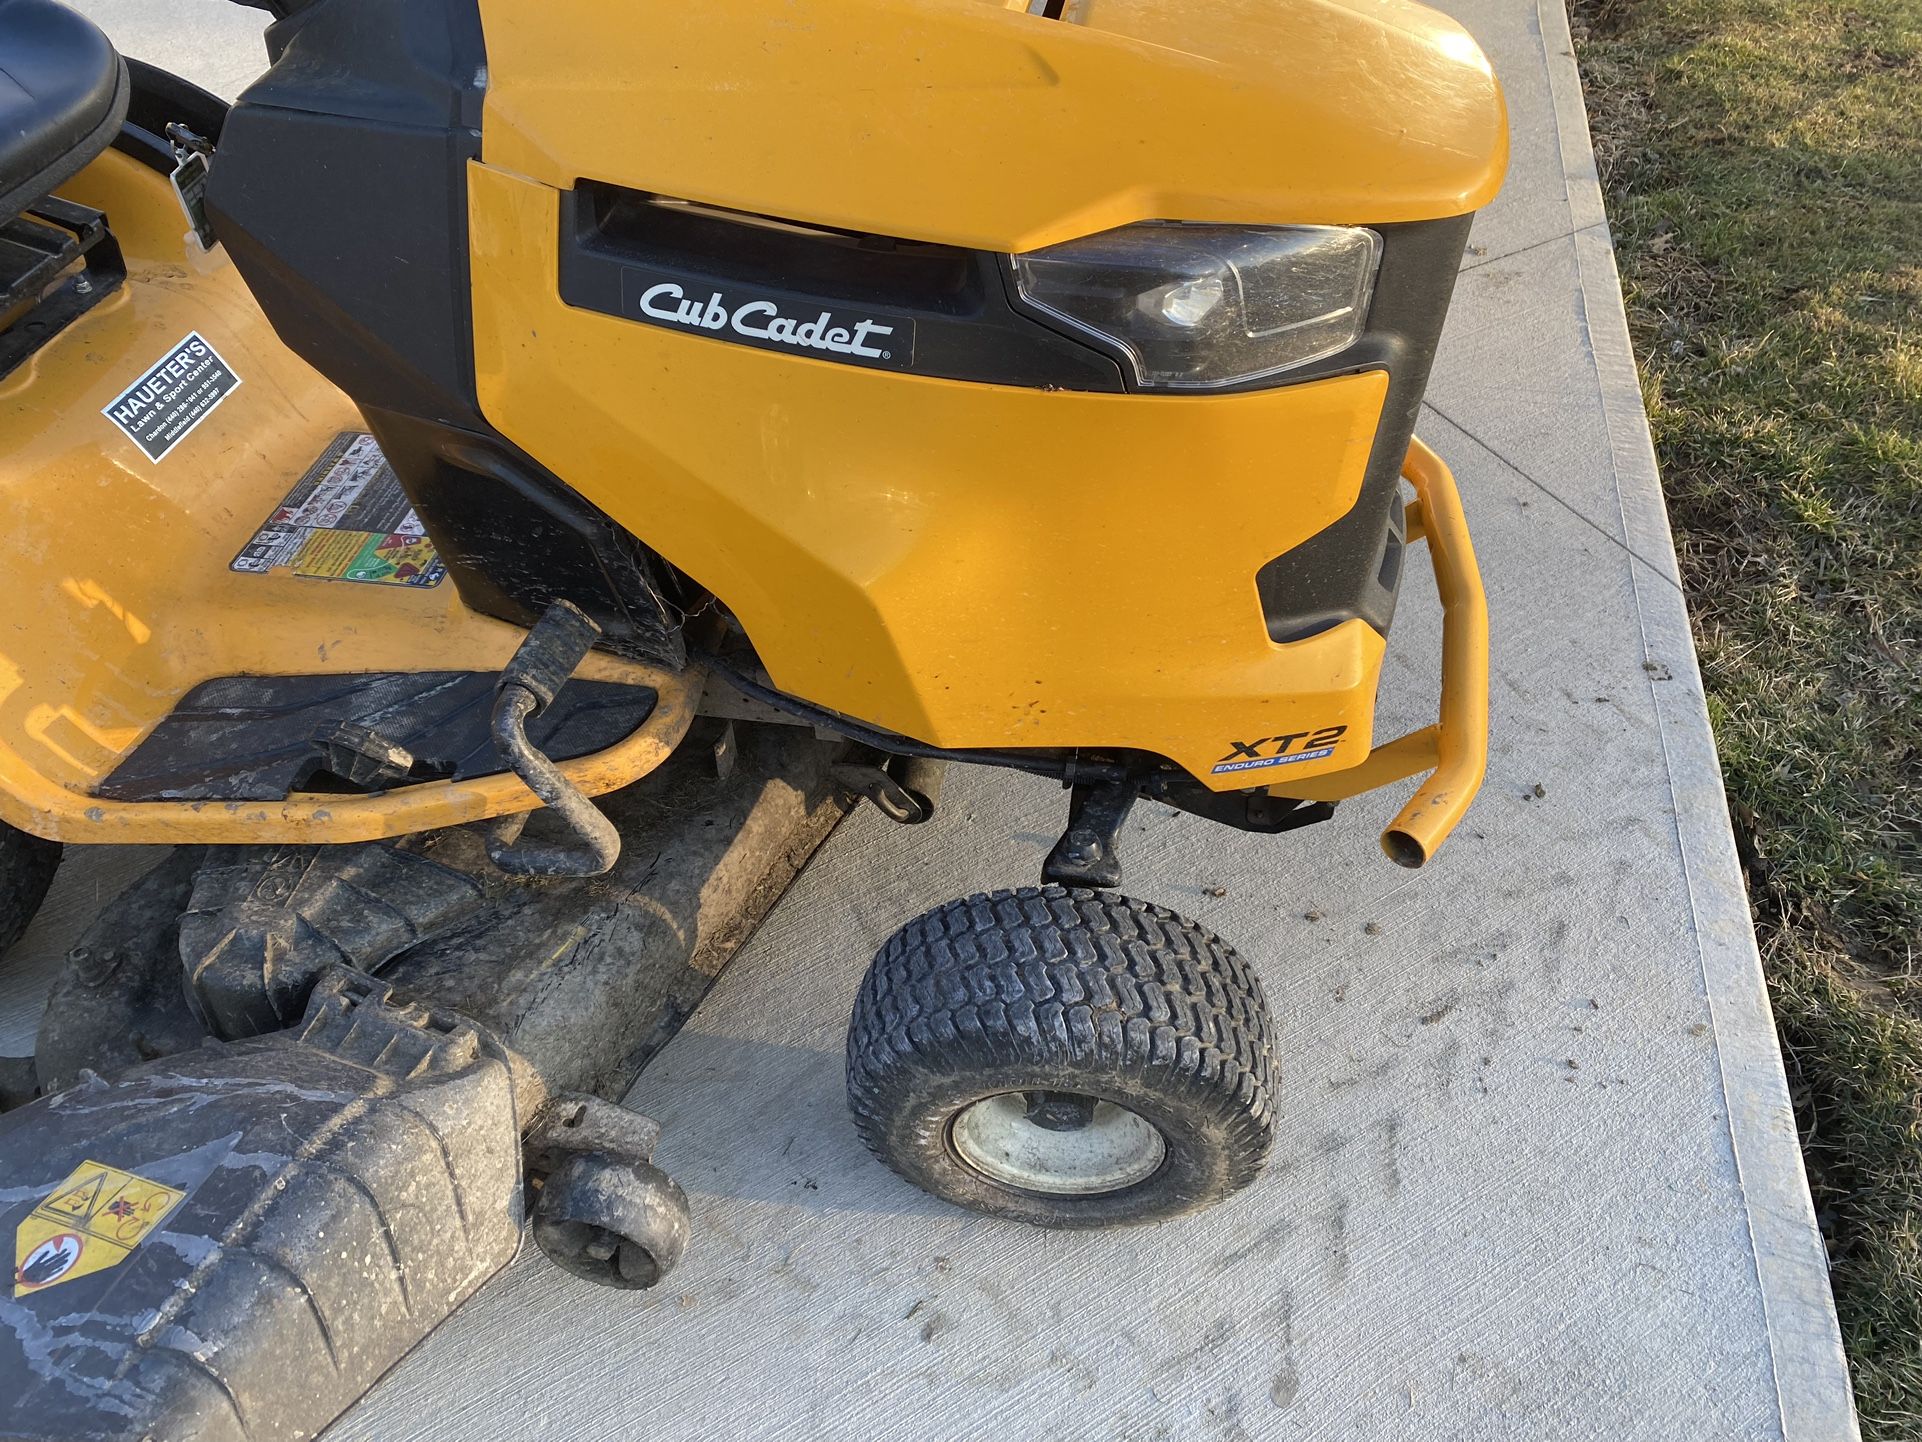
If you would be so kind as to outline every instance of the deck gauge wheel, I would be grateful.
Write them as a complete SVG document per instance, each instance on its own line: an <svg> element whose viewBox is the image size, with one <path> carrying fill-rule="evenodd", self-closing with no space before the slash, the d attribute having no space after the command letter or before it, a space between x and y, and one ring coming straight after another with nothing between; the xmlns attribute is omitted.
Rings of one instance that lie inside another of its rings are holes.
<svg viewBox="0 0 1922 1442"><path fill-rule="evenodd" d="M978 895L945 904L907 924L884 945L861 983L848 1034L847 1086L856 1126L869 1149L898 1174L940 1198L988 1214L1054 1227L1089 1227L1163 1220L1216 1202L1253 1181L1273 1144L1273 1090L1269 1016L1259 981L1242 957L1209 931L1174 912L1109 892L1047 885Z"/></svg>
<svg viewBox="0 0 1922 1442"><path fill-rule="evenodd" d="M556 1265L582 1279L618 1289L637 1290L655 1286L673 1269L686 1249L691 1227L690 1210L682 1189L658 1167L637 1159L583 1152L568 1158L545 1179L533 1210L532 1229L537 1244Z"/></svg>

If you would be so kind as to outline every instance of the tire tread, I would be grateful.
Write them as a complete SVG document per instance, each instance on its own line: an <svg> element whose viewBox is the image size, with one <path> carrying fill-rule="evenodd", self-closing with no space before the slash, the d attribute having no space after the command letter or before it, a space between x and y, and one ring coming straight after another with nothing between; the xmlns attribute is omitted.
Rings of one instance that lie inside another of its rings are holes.
<svg viewBox="0 0 1922 1442"><path fill-rule="evenodd" d="M1171 910L1115 893L1047 885L978 894L945 904L906 924L881 947L857 994L846 1045L849 1102L864 1143L883 1163L926 1186L894 1156L903 1101L926 1078L1017 1064L1059 1065L1066 1074L1126 1074L1152 1083L1223 1131L1229 1161L1222 1194L1252 1181L1273 1139L1274 1091L1267 1006L1259 979L1243 957L1209 930Z"/></svg>

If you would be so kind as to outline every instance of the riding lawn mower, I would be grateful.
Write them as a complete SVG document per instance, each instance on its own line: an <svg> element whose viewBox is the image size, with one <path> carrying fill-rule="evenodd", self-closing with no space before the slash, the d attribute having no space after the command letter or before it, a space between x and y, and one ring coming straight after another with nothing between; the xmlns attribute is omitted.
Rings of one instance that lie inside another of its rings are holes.
<svg viewBox="0 0 1922 1442"><path fill-rule="evenodd" d="M689 1241L688 1201L652 1158L660 1128L620 1101L846 810L864 801L906 826L934 814L949 765L1013 768L1062 786L1062 827L1034 886L961 898L906 923L876 955L853 1000L845 1070L853 1124L878 1160L942 1200L1015 1221L1065 1228L1160 1221L1225 1198L1256 1177L1277 1126L1269 1018L1254 967L1200 924L1121 893L1123 823L1141 805L1269 835L1329 820L1341 799L1422 776L1380 841L1393 864L1426 865L1467 809L1485 770L1488 627L1456 485L1413 428L1473 214L1495 194L1507 156L1501 91L1465 32L1410 0L769 0L621 5L585 0L271 0L267 70L232 106L134 59L57 0L0 0L0 796L0 929L19 934L67 845L160 844L173 849L93 920L56 977L32 1056L6 1063L0 1195L15 1271L0 1305L0 1433L37 1439L311 1437L513 1257L525 1230L567 1271L618 1288L658 1283ZM1438 720L1398 739L1374 734L1377 683L1410 547L1426 544L1443 609Z"/></svg>

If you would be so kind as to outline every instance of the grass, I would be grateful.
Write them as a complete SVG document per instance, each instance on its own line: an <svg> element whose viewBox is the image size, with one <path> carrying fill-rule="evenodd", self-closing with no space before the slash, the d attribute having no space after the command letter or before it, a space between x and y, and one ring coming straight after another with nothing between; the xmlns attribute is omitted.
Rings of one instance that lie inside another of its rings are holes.
<svg viewBox="0 0 1922 1442"><path fill-rule="evenodd" d="M1922 1439L1922 731L1922 0L1574 0L1577 43L1630 316L1764 960L1867 1438Z"/></svg>

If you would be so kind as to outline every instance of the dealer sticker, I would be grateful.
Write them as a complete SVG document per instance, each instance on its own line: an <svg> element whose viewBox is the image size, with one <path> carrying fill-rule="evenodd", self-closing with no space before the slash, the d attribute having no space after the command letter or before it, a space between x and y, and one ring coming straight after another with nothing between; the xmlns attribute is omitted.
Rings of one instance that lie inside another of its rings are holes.
<svg viewBox="0 0 1922 1442"><path fill-rule="evenodd" d="M102 413L136 444L151 461L158 462L242 384L241 379L204 338L194 331L103 409Z"/></svg>
<svg viewBox="0 0 1922 1442"><path fill-rule="evenodd" d="M92 1160L83 1162L41 1200L17 1229L13 1296L17 1298L118 1265L184 1200L187 1192Z"/></svg>

